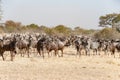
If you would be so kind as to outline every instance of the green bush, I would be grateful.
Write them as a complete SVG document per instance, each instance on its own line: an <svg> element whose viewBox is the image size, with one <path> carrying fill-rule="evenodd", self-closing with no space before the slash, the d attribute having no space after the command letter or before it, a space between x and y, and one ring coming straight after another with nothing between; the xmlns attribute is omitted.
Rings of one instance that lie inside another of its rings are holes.
<svg viewBox="0 0 120 80"><path fill-rule="evenodd" d="M119 34L120 35L120 33L118 33L115 29L111 28L105 28L99 31L94 34L94 37L100 39L116 39L120 38Z"/></svg>

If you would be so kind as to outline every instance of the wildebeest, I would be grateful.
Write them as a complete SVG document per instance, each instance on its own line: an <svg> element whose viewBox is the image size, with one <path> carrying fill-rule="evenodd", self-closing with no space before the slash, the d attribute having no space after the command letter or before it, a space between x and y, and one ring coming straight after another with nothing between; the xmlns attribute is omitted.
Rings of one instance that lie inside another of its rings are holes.
<svg viewBox="0 0 120 80"><path fill-rule="evenodd" d="M63 57L63 53L65 53L63 51L65 46L66 46L70 45L68 44L68 40L59 38L58 37L50 36L47 37L43 37L38 41L37 46L37 50L41 56L41 52L44 59L44 51L43 53L44 49L47 51L48 55L49 58L50 54L48 54L52 51L56 52L55 53L55 56L59 55L57 56L61 57L59 56ZM59 49L61 51L61 55L58 54Z"/></svg>
<svg viewBox="0 0 120 80"><path fill-rule="evenodd" d="M101 50L99 49L103 47L98 40L94 39L90 38L92 37L87 37L81 36L83 37L78 37L75 41L75 46L77 50L77 54L81 55L81 51L84 50L86 55L90 55L92 53L90 53L92 49L93 53L95 52L96 55L101 53L99 52L98 54L98 50L99 51Z"/></svg>
<svg viewBox="0 0 120 80"><path fill-rule="evenodd" d="M82 42L78 39L74 41L75 47L77 51L77 56L78 54L80 58L81 55L82 45Z"/></svg>
<svg viewBox="0 0 120 80"><path fill-rule="evenodd" d="M3 41L4 40L0 39L0 55L1 55L3 60L5 60L3 54L4 53L3 46Z"/></svg>
<svg viewBox="0 0 120 80"><path fill-rule="evenodd" d="M57 54L59 57L63 57L64 52L63 51L65 46L69 46L70 45L67 39L63 38L65 39L57 37L52 37L54 38L49 38L46 42L46 49L48 52L48 57L49 55L49 51L50 53L53 49L55 53L55 57ZM57 52L60 51L61 51L61 55Z"/></svg>
<svg viewBox="0 0 120 80"><path fill-rule="evenodd" d="M38 41L36 37L35 36L31 36L30 41L31 42L30 45L30 49L33 54L34 52L34 56L36 52L37 54L37 43Z"/></svg>
<svg viewBox="0 0 120 80"><path fill-rule="evenodd" d="M76 49L77 49L77 55L78 53L80 57L81 53L81 51L84 50L86 55L90 55L90 51L89 53L90 48L90 44L88 42L88 38L83 36L79 37L77 37L75 41L74 41Z"/></svg>
<svg viewBox="0 0 120 80"><path fill-rule="evenodd" d="M13 38L12 36L9 40L5 40L5 39L2 41L0 41L0 44L2 44L0 47L0 53L4 61L4 56L3 55L5 51L10 51L11 59L12 62L13 60L14 55L15 57L16 52L15 43L16 45L16 40L15 35Z"/></svg>
<svg viewBox="0 0 120 80"><path fill-rule="evenodd" d="M120 42L118 42L115 46L119 54L119 59L120 57Z"/></svg>
<svg viewBox="0 0 120 80"><path fill-rule="evenodd" d="M92 54L91 51L95 52L96 55L100 54L101 51L104 51L106 55L107 54L111 53L112 56L113 54L115 58L115 51L118 50L116 51L120 52L120 41L118 42L117 42L113 40L100 39L96 39L92 37L82 36L72 36L68 37L64 36L54 36L44 35L44 36L40 34L37 35L33 34L7 34L9 35L5 34L7 35L0 36L0 55L1 55L3 60L5 60L4 56L3 55L5 51L10 51L11 59L12 61L13 59L13 58L16 52L16 49L20 50L21 55L22 55L23 57L26 52L28 57L30 56L29 52L31 51L28 51L33 49L33 48L37 50L40 56L42 56L44 58L46 52L48 55L48 57L52 55L49 54L53 51L54 51L54 55L57 56L62 57L64 53L63 50L64 52L64 48L65 46L76 45L71 48L75 47L77 51L77 55L81 56L82 52L83 49L86 55L90 55ZM61 51L61 54L58 52ZM33 52L32 50L31 53Z"/></svg>
<svg viewBox="0 0 120 80"><path fill-rule="evenodd" d="M40 56L42 55L44 59L44 45L46 38L45 37L41 37L41 38L42 39L38 40L37 45L37 50Z"/></svg>
<svg viewBox="0 0 120 80"><path fill-rule="evenodd" d="M24 36L20 36L18 41L16 43L16 47L20 50L21 56L24 56L25 53L27 53L29 58L29 51L31 43L30 36L26 37Z"/></svg>

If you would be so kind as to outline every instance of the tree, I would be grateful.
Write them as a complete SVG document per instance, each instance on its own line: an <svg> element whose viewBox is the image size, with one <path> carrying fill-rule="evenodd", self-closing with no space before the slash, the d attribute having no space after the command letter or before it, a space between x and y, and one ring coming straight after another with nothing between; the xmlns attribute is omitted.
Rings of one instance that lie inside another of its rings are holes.
<svg viewBox="0 0 120 80"><path fill-rule="evenodd" d="M26 26L29 28L34 29L38 29L39 27L39 26L35 24L31 24Z"/></svg>
<svg viewBox="0 0 120 80"><path fill-rule="evenodd" d="M39 25L33 23L25 26L26 30L26 31L31 32L40 32L41 31Z"/></svg>
<svg viewBox="0 0 120 80"><path fill-rule="evenodd" d="M90 35L94 33L96 31L92 29L84 29L79 27L75 27L74 30L74 34L79 34L86 35Z"/></svg>
<svg viewBox="0 0 120 80"><path fill-rule="evenodd" d="M7 20L5 23L5 26L8 27L14 27L14 28L22 26L21 25L21 23L19 22L15 22L11 20Z"/></svg>
<svg viewBox="0 0 120 80"><path fill-rule="evenodd" d="M100 16L99 21L100 19L99 24L99 26L104 27L112 27L113 29L114 25L115 21L114 21L116 17L117 19L118 15L119 14L114 13L112 14L108 14L104 16Z"/></svg>
<svg viewBox="0 0 120 80"><path fill-rule="evenodd" d="M7 32L15 32L20 31L21 27L22 26L20 22L15 22L12 20L7 20L5 23L5 28Z"/></svg>
<svg viewBox="0 0 120 80"><path fill-rule="evenodd" d="M53 29L59 33L61 34L68 35L71 33L72 29L67 27L63 25L59 25L53 28Z"/></svg>
<svg viewBox="0 0 120 80"><path fill-rule="evenodd" d="M120 35L116 30L115 30L111 28L105 28L101 30L94 34L94 37L98 39L116 39L120 38L119 34Z"/></svg>
<svg viewBox="0 0 120 80"><path fill-rule="evenodd" d="M83 34L84 31L85 30L79 27L75 27L74 29L74 33L77 34Z"/></svg>
<svg viewBox="0 0 120 80"><path fill-rule="evenodd" d="M118 23L120 20L120 14L118 14L117 17L116 16L113 20L113 23Z"/></svg>

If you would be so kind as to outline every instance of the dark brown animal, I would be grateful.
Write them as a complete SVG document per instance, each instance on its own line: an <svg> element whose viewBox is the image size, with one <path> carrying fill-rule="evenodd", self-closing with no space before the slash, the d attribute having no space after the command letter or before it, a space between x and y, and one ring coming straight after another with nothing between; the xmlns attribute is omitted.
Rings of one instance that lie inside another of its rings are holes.
<svg viewBox="0 0 120 80"><path fill-rule="evenodd" d="M14 38L10 38L12 39L4 43L4 39L3 42L3 46L1 47L1 51L0 51L2 55L3 59L4 61L4 59L3 55L5 51L10 51L11 59L12 62L13 60L14 56L15 58L16 51L16 47L15 49L16 45L15 47L16 41L15 37L12 37Z"/></svg>

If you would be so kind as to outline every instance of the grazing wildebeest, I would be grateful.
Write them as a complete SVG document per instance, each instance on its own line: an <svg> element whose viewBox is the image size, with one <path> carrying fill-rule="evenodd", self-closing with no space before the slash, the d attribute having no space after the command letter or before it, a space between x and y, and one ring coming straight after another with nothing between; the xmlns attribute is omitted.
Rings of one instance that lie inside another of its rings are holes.
<svg viewBox="0 0 120 80"><path fill-rule="evenodd" d="M77 54L75 55L79 55L79 58L81 56L82 44L82 42L78 39L74 41L75 47L77 50Z"/></svg>
<svg viewBox="0 0 120 80"><path fill-rule="evenodd" d="M99 46L99 42L95 41L97 40L92 40L90 37L87 41L88 45L86 46L87 50L87 54L88 52L90 56L90 53L91 55L90 50L92 50L94 55L94 52L97 56Z"/></svg>
<svg viewBox="0 0 120 80"><path fill-rule="evenodd" d="M31 43L30 36L27 37L27 40L23 35L22 38L21 36L17 42L16 41L16 46L20 51L21 56L24 56L25 53L27 53L29 58L29 50Z"/></svg>
<svg viewBox="0 0 120 80"><path fill-rule="evenodd" d="M46 51L47 49L48 57L51 56L48 54L52 51L56 52L55 53L55 57L56 56L58 55L60 58L60 55L58 53L59 49L61 52L61 57L64 57L63 56L63 50L65 46L68 46L68 40L59 39L58 37L48 36L49 37L44 38L46 37L41 38L38 42L37 45L37 51L39 52L40 56L42 51L42 55L44 59L44 54L43 50L45 47ZM62 41L61 42L61 40L62 40Z"/></svg>
<svg viewBox="0 0 120 80"><path fill-rule="evenodd" d="M0 51L2 55L3 59L4 61L4 59L3 55L5 51L10 51L11 59L12 62L13 60L14 55L15 57L16 51L16 47L15 49L16 45L16 40L15 35L13 38L12 35L10 40L3 40L3 46L1 47L1 51Z"/></svg>
<svg viewBox="0 0 120 80"><path fill-rule="evenodd" d="M89 50L90 48L90 44L88 44L88 38L83 36L81 37L76 38L76 40L74 41L76 49L77 49L77 55L78 53L80 57L81 53L81 51L84 50L86 55L88 55L89 54L90 56Z"/></svg>
<svg viewBox="0 0 120 80"><path fill-rule="evenodd" d="M38 40L37 45L37 50L40 56L42 55L43 59L44 57L44 44L46 40L46 38L45 37L41 37L41 38L42 39ZM42 54L41 55L41 53L42 53Z"/></svg>
<svg viewBox="0 0 120 80"><path fill-rule="evenodd" d="M116 43L116 48L119 54L119 59L120 57L120 43L119 41L117 45Z"/></svg>
<svg viewBox="0 0 120 80"><path fill-rule="evenodd" d="M35 53L37 53L36 49L37 51L36 47L37 49L37 43L38 41L36 37L32 36L30 40L32 41L30 41L31 43L30 48L31 52L33 52L35 56Z"/></svg>
<svg viewBox="0 0 120 80"><path fill-rule="evenodd" d="M58 47L59 46L55 43L56 42L49 39L45 41L47 42L44 44L46 44L45 47L48 53L48 58L49 56L49 54L53 49L55 53L55 57L57 55Z"/></svg>
<svg viewBox="0 0 120 80"><path fill-rule="evenodd" d="M107 50L111 52L111 55L114 55L115 58L115 53L116 45L115 45L113 40L112 40L110 41L109 41L107 46Z"/></svg>
<svg viewBox="0 0 120 80"><path fill-rule="evenodd" d="M111 50L111 54L114 55L115 58L115 50L119 51L118 52L119 56L120 59L120 52L119 54L120 50L120 41L116 41L112 40L111 43L110 48Z"/></svg>
<svg viewBox="0 0 120 80"><path fill-rule="evenodd" d="M87 38L89 37L85 37L84 36L77 38L75 41L75 46L77 50L77 55L78 53L80 57L81 53L81 51L84 50L86 55L90 55L90 53L91 55L90 50L93 50L93 54L95 51L96 55L97 55L99 47L100 47L100 43L97 41L90 38L92 37Z"/></svg>

